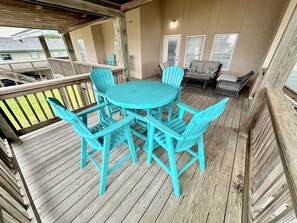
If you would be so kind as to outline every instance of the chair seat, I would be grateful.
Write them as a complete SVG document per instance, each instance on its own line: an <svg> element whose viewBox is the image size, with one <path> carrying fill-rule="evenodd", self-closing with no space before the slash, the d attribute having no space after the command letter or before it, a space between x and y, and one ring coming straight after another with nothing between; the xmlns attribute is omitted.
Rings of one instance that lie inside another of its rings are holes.
<svg viewBox="0 0 297 223"><path fill-rule="evenodd" d="M126 140L126 134L124 129L122 128L117 129L111 133L111 148L115 148L116 147L124 141ZM99 123L94 126L93 125L90 129L93 134L97 132L99 132L105 128L110 126L114 124L115 122L113 119L109 118L104 118L106 119L102 119ZM98 137L99 142L103 144L104 142L104 137L100 137L99 139Z"/></svg>
<svg viewBox="0 0 297 223"><path fill-rule="evenodd" d="M174 131L179 134L182 134L187 126L187 123L182 120L178 118L175 118L167 122L164 122L165 125ZM155 140L164 148L166 148L166 142L165 133L157 129L155 133ZM173 139L173 142L175 148L176 143L177 145L177 140Z"/></svg>

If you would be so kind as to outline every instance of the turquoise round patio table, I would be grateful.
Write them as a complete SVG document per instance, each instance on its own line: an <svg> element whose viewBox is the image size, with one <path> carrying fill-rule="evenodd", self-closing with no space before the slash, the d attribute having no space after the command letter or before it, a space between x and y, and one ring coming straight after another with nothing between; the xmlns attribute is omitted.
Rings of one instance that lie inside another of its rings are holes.
<svg viewBox="0 0 297 223"><path fill-rule="evenodd" d="M128 82L121 84L116 85L107 90L106 95L109 101L114 104L121 107L129 109L150 109L160 107L170 103L174 100L177 94L177 90L173 87L167 84L161 82L153 81L134 81L132 82Z"/></svg>

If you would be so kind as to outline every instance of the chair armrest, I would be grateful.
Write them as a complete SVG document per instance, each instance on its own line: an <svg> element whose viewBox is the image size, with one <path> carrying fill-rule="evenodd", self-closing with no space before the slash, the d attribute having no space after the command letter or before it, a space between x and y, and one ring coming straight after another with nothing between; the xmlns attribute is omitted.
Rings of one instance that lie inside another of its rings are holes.
<svg viewBox="0 0 297 223"><path fill-rule="evenodd" d="M183 136L177 133L169 128L161 122L149 115L148 114L145 118L148 123L149 124L153 125L153 126L166 134L167 134L174 138L178 140L183 140L184 138Z"/></svg>
<svg viewBox="0 0 297 223"><path fill-rule="evenodd" d="M102 97L106 98L106 94L98 91L96 90L94 90L96 94Z"/></svg>
<svg viewBox="0 0 297 223"><path fill-rule="evenodd" d="M82 117L87 115L88 114L103 108L108 104L105 102L103 103L102 103L98 105L93 106L78 113L77 112L77 116Z"/></svg>
<svg viewBox="0 0 297 223"><path fill-rule="evenodd" d="M124 126L129 124L130 122L134 120L135 117L132 115L130 115L126 117L117 122L114 123L114 124L110 126L105 128L99 132L98 132L94 134L93 133L93 138L98 138L106 135Z"/></svg>
<svg viewBox="0 0 297 223"><path fill-rule="evenodd" d="M201 112L199 110L195 109L190 106L187 105L183 103L177 103L177 105L179 108L184 110L192 114L195 114Z"/></svg>

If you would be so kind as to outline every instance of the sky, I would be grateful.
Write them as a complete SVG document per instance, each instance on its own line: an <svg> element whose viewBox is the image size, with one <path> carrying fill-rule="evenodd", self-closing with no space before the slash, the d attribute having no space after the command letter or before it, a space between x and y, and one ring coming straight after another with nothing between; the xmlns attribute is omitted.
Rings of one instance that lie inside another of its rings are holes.
<svg viewBox="0 0 297 223"><path fill-rule="evenodd" d="M14 34L20 32L24 30L26 30L26 28L20 28L4 27L0 27L0 37L9 37Z"/></svg>

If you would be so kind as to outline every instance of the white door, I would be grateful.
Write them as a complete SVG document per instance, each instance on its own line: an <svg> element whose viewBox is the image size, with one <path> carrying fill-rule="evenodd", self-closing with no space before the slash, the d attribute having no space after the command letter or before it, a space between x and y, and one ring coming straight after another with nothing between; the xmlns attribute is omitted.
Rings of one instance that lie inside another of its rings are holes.
<svg viewBox="0 0 297 223"><path fill-rule="evenodd" d="M163 53L163 62L168 62L170 66L175 65L177 66L179 61L179 53L180 45L181 35L166 35L164 36Z"/></svg>

